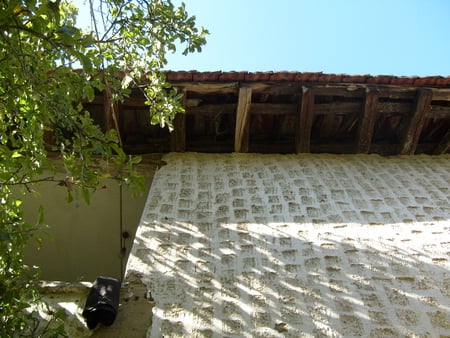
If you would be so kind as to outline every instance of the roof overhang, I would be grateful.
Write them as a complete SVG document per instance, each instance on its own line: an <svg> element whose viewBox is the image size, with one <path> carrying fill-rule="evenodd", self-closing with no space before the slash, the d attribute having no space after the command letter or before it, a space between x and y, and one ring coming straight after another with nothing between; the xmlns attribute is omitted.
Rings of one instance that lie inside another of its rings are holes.
<svg viewBox="0 0 450 338"><path fill-rule="evenodd" d="M226 72L166 71L167 80L182 93L186 113L175 118L175 128L172 133L145 124L143 115L146 110L141 92L137 91L119 107L121 132L125 147L131 152L179 151L220 152L304 153L376 153L384 155L403 154L441 154L450 152L450 77L406 77L285 72Z"/></svg>

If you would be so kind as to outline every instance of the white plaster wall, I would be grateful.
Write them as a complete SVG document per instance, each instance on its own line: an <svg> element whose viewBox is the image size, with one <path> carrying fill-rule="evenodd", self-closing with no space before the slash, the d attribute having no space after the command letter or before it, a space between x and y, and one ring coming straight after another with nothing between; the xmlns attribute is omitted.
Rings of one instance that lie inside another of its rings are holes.
<svg viewBox="0 0 450 338"><path fill-rule="evenodd" d="M445 337L450 336L450 157L411 156L389 158L371 155L310 155L201 154L168 154L164 159L167 163L155 176L136 236L127 268L127 280L144 284L155 303L152 323L141 323L149 327L147 337Z"/></svg>

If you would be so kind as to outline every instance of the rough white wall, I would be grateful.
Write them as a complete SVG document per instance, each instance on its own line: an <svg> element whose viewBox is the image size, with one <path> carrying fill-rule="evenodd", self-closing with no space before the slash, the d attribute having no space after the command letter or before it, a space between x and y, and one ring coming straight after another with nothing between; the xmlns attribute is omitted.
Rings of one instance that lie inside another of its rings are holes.
<svg viewBox="0 0 450 338"><path fill-rule="evenodd" d="M243 154L215 155L187 153L167 155L164 159L168 163L155 176L141 220L127 267L127 278L134 282L138 276L154 298L153 323L148 332L148 337L315 337L320 336L433 337L450 335L450 156L430 157L424 156L384 158L379 156L285 155L261 155Z"/></svg>

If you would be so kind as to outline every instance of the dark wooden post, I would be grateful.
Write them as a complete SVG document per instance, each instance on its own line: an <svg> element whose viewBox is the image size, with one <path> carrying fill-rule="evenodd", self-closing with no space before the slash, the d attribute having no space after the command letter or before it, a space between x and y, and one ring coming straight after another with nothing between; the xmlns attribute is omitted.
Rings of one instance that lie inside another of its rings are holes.
<svg viewBox="0 0 450 338"><path fill-rule="evenodd" d="M399 153L403 155L410 155L415 153L416 149L420 136L426 116L429 111L433 93L431 89L427 88L420 88L417 93L415 108L410 117L407 119L406 126L403 133L400 136L400 149Z"/></svg>
<svg viewBox="0 0 450 338"><path fill-rule="evenodd" d="M298 119L296 130L296 153L309 153L310 151L311 134L313 121L314 107L314 93L312 89L304 86L302 89L302 95L299 114Z"/></svg>
<svg viewBox="0 0 450 338"><path fill-rule="evenodd" d="M239 93L238 104L236 114L235 140L235 144L234 148L235 152L248 152L249 144L249 129L250 113L252 94L252 88L243 87L239 89Z"/></svg>
<svg viewBox="0 0 450 338"><path fill-rule="evenodd" d="M378 103L378 90L374 88L366 88L364 107L362 114L362 116L357 135L357 145L356 149L357 153L369 153L373 135L376 118L377 109Z"/></svg>

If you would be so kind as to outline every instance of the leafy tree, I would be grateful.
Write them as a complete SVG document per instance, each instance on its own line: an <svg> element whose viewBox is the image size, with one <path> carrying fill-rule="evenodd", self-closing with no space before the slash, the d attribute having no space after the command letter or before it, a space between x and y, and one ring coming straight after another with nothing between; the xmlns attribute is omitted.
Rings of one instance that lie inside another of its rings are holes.
<svg viewBox="0 0 450 338"><path fill-rule="evenodd" d="M92 28L85 32L76 25L77 9L69 0L0 0L0 321L0 337L34 334L28 327L25 309L38 297L35 270L23 264L23 247L43 223L43 210L35 224L25 223L21 206L20 194L32 193L35 184L42 181L56 181L66 189L69 201L80 196L87 201L98 185L101 178L112 176L124 184L140 181L132 166L140 160L124 153L117 128L103 130L95 124L80 102L93 100L96 92L103 91L117 101L128 95L131 87L146 84L142 89L147 99L150 122L170 125L176 113L184 111L179 102L180 95L168 85L161 70L167 62L165 57L168 52L175 52L177 46L182 46L184 54L201 50L207 31L196 27L194 17L187 14L184 3L175 7L170 0L89 0ZM43 174L53 169L51 157L56 157L63 162L67 176L63 181ZM112 104L113 119L117 115Z"/></svg>

